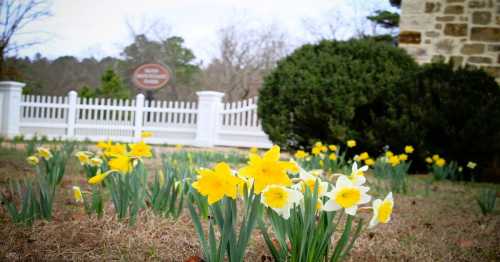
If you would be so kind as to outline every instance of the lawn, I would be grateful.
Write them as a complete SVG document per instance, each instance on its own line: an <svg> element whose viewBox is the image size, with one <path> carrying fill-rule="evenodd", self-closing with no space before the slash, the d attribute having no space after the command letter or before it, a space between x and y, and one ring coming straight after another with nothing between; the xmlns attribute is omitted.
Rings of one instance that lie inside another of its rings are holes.
<svg viewBox="0 0 500 262"><path fill-rule="evenodd" d="M57 261L64 260L98 261L119 260L144 261L185 261L191 257L201 255L197 236L187 209L176 219L158 216L148 209L141 211L135 225L131 226L115 218L111 202L106 202L104 218L88 217L82 205L73 201L72 186L79 185L83 188L86 182L85 177L76 159L72 159L69 164L61 186L58 190L52 221L38 221L31 227L12 224L4 209L0 209L1 233L0 246L0 260L10 261L29 260ZM482 215L476 200L480 188L487 186L496 188L500 192L499 185L488 184L441 181L426 187L427 175L415 175L409 177L409 194L395 194L395 205L390 223L378 226L370 230L365 230L357 241L348 260L353 261L500 261L500 212L498 205L492 214ZM161 153L182 155L189 151L193 162L213 163L217 161L226 161L234 165L242 165L246 160L246 152L242 150L222 149L209 152L199 149L164 147L158 147L154 158L146 161L146 167L153 172L162 168ZM0 183L5 186L10 179L33 175L32 168L25 163L26 154L20 148L14 149L4 144L0 151ZM255 230L245 257L245 261L273 261L260 234ZM367 173L368 183L374 183L374 177ZM360 214L368 219L370 214Z"/></svg>

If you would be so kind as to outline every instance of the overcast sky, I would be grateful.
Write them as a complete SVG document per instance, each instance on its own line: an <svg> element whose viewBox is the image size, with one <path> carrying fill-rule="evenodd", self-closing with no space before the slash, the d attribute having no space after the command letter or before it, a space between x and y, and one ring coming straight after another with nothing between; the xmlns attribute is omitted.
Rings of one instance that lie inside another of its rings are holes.
<svg viewBox="0 0 500 262"><path fill-rule="evenodd" d="M280 29L290 35L290 41L299 42L308 40L307 31L304 26L304 20L318 22L325 21L332 12L340 13L343 20L352 21L353 16L365 16L367 12L380 7L387 7L387 0L180 0L145 0L141 1L133 0L52 0L51 11L53 15L28 27L26 31L37 33L37 37L44 38L43 43L34 47L20 51L19 55L26 55L31 56L38 52L45 56L52 58L64 55L73 55L80 58L92 56L99 58L106 56L118 56L123 47L130 43L132 39L127 28L126 21L130 21L138 31L151 21L160 21L163 25L170 25L172 34L182 36L186 41L186 46L192 49L198 58L206 61L216 54L217 30L223 26L235 21L253 24L257 26L271 24L278 25Z"/></svg>

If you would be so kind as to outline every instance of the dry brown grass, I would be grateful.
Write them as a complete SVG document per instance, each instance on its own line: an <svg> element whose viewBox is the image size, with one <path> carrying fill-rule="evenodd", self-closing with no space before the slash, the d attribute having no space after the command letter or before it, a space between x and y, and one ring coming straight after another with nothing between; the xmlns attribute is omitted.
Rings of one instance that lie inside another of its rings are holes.
<svg viewBox="0 0 500 262"><path fill-rule="evenodd" d="M15 226L10 222L3 209L0 212L0 260L9 261L100 261L119 260L142 261L183 261L189 257L200 254L197 237L187 212L176 221L159 217L148 211L141 213L136 226L130 228L126 222L120 222L113 218L112 206L108 204L104 218L99 220L94 217L90 218L84 214L82 206L74 204L71 198L70 189L73 184L80 183L79 175L73 174L66 177L58 196L53 221L49 222L38 221L33 227ZM396 204L392 220L389 225L382 225L372 230L365 231L355 245L350 261L500 261L500 215L497 208L496 214L482 216L474 199L478 186L446 182L442 182L434 186L429 196L425 197L419 193L408 196L396 195ZM0 178L26 175L28 171L25 166L12 159L2 158L0 162ZM259 234L255 232L246 256L246 261L260 261L269 254Z"/></svg>

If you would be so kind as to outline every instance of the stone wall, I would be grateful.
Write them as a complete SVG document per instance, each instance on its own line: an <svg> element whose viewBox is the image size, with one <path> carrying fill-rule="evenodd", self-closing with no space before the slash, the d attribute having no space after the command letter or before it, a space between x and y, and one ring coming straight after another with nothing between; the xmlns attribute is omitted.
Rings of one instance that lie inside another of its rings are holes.
<svg viewBox="0 0 500 262"><path fill-rule="evenodd" d="M400 33L400 47L404 48L420 63L425 63L439 61L451 61L459 66L467 64L482 67L500 82L500 0L403 0L401 8Z"/></svg>

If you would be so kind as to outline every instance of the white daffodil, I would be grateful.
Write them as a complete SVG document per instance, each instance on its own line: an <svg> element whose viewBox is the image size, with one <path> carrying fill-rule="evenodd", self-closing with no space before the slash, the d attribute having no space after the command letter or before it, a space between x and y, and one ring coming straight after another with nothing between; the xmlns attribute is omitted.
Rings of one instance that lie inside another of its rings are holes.
<svg viewBox="0 0 500 262"><path fill-rule="evenodd" d="M369 167L365 165L358 169L358 167L357 162L354 162L352 166L352 172L349 178L355 185L359 186L363 185L366 181L366 179L364 175L364 172L368 171Z"/></svg>
<svg viewBox="0 0 500 262"><path fill-rule="evenodd" d="M379 199L374 200L372 204L373 206L373 212L374 210L373 216L369 223L369 228L373 228L375 226L380 223L384 224L389 222L393 209L394 205L394 201L393 199L392 192L390 192L383 201Z"/></svg>
<svg viewBox="0 0 500 262"><path fill-rule="evenodd" d="M290 209L301 202L303 198L302 193L296 190L290 189L283 186L275 185L270 185L265 188L262 192L261 202L266 206L271 208L277 213L285 219L288 219L290 216Z"/></svg>
<svg viewBox="0 0 500 262"><path fill-rule="evenodd" d="M350 179L346 176L340 176L337 180L333 190L325 194L329 199L324 205L323 210L328 211L336 211L341 209L345 209L345 212L350 215L355 215L357 211L359 205L364 204L369 202L371 198L367 193L369 189L368 187L361 186L355 183Z"/></svg>

